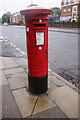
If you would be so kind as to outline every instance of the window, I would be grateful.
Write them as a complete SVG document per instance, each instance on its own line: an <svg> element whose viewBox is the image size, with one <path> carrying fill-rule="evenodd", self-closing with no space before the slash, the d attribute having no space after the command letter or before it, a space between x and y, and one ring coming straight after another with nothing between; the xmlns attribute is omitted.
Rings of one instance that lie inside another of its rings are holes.
<svg viewBox="0 0 80 120"><path fill-rule="evenodd" d="M68 12L72 11L71 10L71 8L68 8Z"/></svg>
<svg viewBox="0 0 80 120"><path fill-rule="evenodd" d="M77 6L73 6L73 11L77 11Z"/></svg>
<svg viewBox="0 0 80 120"><path fill-rule="evenodd" d="M76 17L76 13L74 11L73 16L74 17Z"/></svg>
<svg viewBox="0 0 80 120"><path fill-rule="evenodd" d="M74 3L77 3L77 0L74 0Z"/></svg>
<svg viewBox="0 0 80 120"><path fill-rule="evenodd" d="M63 12L66 12L66 9L64 9Z"/></svg>
<svg viewBox="0 0 80 120"><path fill-rule="evenodd" d="M67 3L67 0L64 0L64 5L68 4Z"/></svg>
<svg viewBox="0 0 80 120"><path fill-rule="evenodd" d="M68 4L70 5L71 4L71 0L68 0Z"/></svg>
<svg viewBox="0 0 80 120"><path fill-rule="evenodd" d="M73 9L72 16L75 17L77 16L77 6L73 6Z"/></svg>

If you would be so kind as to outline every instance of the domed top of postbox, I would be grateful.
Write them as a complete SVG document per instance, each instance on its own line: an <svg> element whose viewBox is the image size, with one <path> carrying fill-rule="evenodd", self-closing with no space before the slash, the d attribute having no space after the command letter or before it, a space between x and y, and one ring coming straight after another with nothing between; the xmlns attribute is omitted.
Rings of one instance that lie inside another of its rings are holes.
<svg viewBox="0 0 80 120"><path fill-rule="evenodd" d="M50 9L43 8L38 6L33 6L26 9L27 10L22 10L20 11L21 15L23 15L29 18L30 17L42 15L47 15L51 14L52 10Z"/></svg>

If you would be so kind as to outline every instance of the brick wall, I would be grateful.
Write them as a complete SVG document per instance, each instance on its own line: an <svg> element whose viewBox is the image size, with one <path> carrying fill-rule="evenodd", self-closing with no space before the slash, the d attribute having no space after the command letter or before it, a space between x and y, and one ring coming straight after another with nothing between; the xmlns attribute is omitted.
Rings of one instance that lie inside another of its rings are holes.
<svg viewBox="0 0 80 120"><path fill-rule="evenodd" d="M22 16L17 16L15 17L16 21L16 24L20 23L21 20L22 22Z"/></svg>
<svg viewBox="0 0 80 120"><path fill-rule="evenodd" d="M10 24L20 24L21 20L23 23L23 16L12 16L14 17L10 17Z"/></svg>
<svg viewBox="0 0 80 120"><path fill-rule="evenodd" d="M68 3L68 0L67 1L65 6L64 4L64 0L62 0L61 5L61 17L68 17L69 16L74 17L72 16L73 10L73 6L77 6L77 15L76 20L79 21L79 19L78 19L80 15L80 4L79 0L77 0L77 4L76 2L75 4L73 0L71 0L71 4Z"/></svg>
<svg viewBox="0 0 80 120"><path fill-rule="evenodd" d="M77 4L73 4L75 5L72 5L61 7L61 16L72 16L72 11L73 6L77 6L77 12L79 8L79 5ZM63 12L64 9L66 9L66 12ZM69 7L71 10L71 11L68 11Z"/></svg>

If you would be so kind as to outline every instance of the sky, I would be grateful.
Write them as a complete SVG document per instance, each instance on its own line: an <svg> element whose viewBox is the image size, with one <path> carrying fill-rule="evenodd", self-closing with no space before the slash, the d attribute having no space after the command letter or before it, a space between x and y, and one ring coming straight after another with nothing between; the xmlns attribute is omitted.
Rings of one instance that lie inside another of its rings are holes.
<svg viewBox="0 0 80 120"><path fill-rule="evenodd" d="M39 4L38 5L43 7L46 8L56 7L60 7L61 9L61 0L0 0L0 17L1 19L2 15L8 11L12 12L10 13L20 12L18 11L23 10L27 8L27 5L28 7L31 3L35 4Z"/></svg>

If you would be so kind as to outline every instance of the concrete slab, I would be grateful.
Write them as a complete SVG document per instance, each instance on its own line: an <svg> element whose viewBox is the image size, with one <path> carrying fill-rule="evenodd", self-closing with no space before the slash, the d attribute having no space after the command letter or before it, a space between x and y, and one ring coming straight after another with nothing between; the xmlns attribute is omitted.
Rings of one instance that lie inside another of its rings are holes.
<svg viewBox="0 0 80 120"><path fill-rule="evenodd" d="M2 118L2 86L0 86L0 118Z"/></svg>
<svg viewBox="0 0 80 120"><path fill-rule="evenodd" d="M2 69L2 63L0 61L0 69Z"/></svg>
<svg viewBox="0 0 80 120"><path fill-rule="evenodd" d="M48 72L52 72L52 70L48 68Z"/></svg>
<svg viewBox="0 0 80 120"><path fill-rule="evenodd" d="M19 58L14 58L15 62L19 65L25 68L28 68L28 60L27 59Z"/></svg>
<svg viewBox="0 0 80 120"><path fill-rule="evenodd" d="M53 89L55 89L59 87L54 84L50 82L48 82L48 87L50 90L51 91Z"/></svg>
<svg viewBox="0 0 80 120"><path fill-rule="evenodd" d="M0 63L0 70L5 69L6 68L4 64Z"/></svg>
<svg viewBox="0 0 80 120"><path fill-rule="evenodd" d="M2 86L2 70L0 70L0 86Z"/></svg>
<svg viewBox="0 0 80 120"><path fill-rule="evenodd" d="M27 92L25 88L21 89L20 89L12 91L12 92L14 96L19 109L23 118L30 116L33 110L35 104L38 97L36 96L31 95Z"/></svg>
<svg viewBox="0 0 80 120"><path fill-rule="evenodd" d="M18 73L23 72L24 72L24 69L21 67L17 68L8 69L4 70L5 75Z"/></svg>
<svg viewBox="0 0 80 120"><path fill-rule="evenodd" d="M9 79L7 79L10 86L11 90L22 88L24 87L28 88L28 76L26 72L21 72L23 73L12 74Z"/></svg>
<svg viewBox="0 0 80 120"><path fill-rule="evenodd" d="M7 69L11 68L15 68L20 66L18 64L14 62L15 63L6 63L5 65Z"/></svg>
<svg viewBox="0 0 80 120"><path fill-rule="evenodd" d="M2 72L2 85L7 85L8 83L6 78L4 74L4 72Z"/></svg>
<svg viewBox="0 0 80 120"><path fill-rule="evenodd" d="M66 84L61 81L53 75L51 73L48 78L49 81L55 85L59 87L66 85Z"/></svg>
<svg viewBox="0 0 80 120"><path fill-rule="evenodd" d="M2 62L5 64L10 63L8 64L14 63L14 61L12 57L2 57Z"/></svg>
<svg viewBox="0 0 80 120"><path fill-rule="evenodd" d="M1 59L0 62L0 70L3 69L4 69L7 67L3 64L5 63L2 63Z"/></svg>
<svg viewBox="0 0 80 120"><path fill-rule="evenodd" d="M68 120L68 119L62 111L56 106L47 110L33 115L28 118L54 118L54 120L57 118L59 118L59 120L62 120L63 118L67 118L65 119ZM61 118L62 119L60 119L60 118Z"/></svg>
<svg viewBox="0 0 80 120"><path fill-rule="evenodd" d="M2 56L0 56L0 60L2 60Z"/></svg>
<svg viewBox="0 0 80 120"><path fill-rule="evenodd" d="M78 97L78 119L80 120L80 94Z"/></svg>
<svg viewBox="0 0 80 120"><path fill-rule="evenodd" d="M28 72L28 68L26 69L24 69L27 74Z"/></svg>
<svg viewBox="0 0 80 120"><path fill-rule="evenodd" d="M21 116L18 108L13 96L10 89L8 85L3 85L2 90L2 117L5 118L21 118Z"/></svg>
<svg viewBox="0 0 80 120"><path fill-rule="evenodd" d="M2 59L0 59L0 64L2 64Z"/></svg>
<svg viewBox="0 0 80 120"><path fill-rule="evenodd" d="M53 107L56 106L54 102L49 98L50 97L46 95L44 96L40 96L35 107L33 114L35 114L39 112L44 111Z"/></svg>
<svg viewBox="0 0 80 120"><path fill-rule="evenodd" d="M73 89L78 92L78 88L76 87L74 87L76 86L66 80L62 77L56 73L52 71L51 73L57 78L67 85Z"/></svg>
<svg viewBox="0 0 80 120"><path fill-rule="evenodd" d="M59 88L58 88L55 90L51 91L50 96L50 97L57 105L65 114L68 118L78 118L78 93L72 89L68 86L64 86Z"/></svg>
<svg viewBox="0 0 80 120"><path fill-rule="evenodd" d="M2 69L6 69L6 67L2 62Z"/></svg>
<svg viewBox="0 0 80 120"><path fill-rule="evenodd" d="M51 75L51 72L48 72L48 75Z"/></svg>

